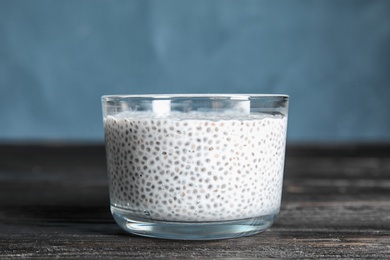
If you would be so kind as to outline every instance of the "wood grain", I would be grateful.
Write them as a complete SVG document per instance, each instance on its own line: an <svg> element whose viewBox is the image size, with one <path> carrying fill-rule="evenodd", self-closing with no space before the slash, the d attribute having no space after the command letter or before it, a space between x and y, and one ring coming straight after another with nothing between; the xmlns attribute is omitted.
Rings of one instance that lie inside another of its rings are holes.
<svg viewBox="0 0 390 260"><path fill-rule="evenodd" d="M274 225L266 232L252 236L233 239L210 241L171 241L134 236L123 232L114 222L109 211L109 206L104 147L100 144L2 144L0 148L0 258L70 258L74 259L119 258L144 259L187 259L200 258L204 259L295 258L390 258L390 144L350 144L328 145L322 144L288 145L287 150L282 210Z"/></svg>

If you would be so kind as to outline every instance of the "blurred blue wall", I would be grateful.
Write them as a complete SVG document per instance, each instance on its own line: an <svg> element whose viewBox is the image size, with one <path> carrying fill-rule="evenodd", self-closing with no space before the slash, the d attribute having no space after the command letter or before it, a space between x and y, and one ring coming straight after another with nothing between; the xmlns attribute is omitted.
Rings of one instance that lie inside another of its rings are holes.
<svg viewBox="0 0 390 260"><path fill-rule="evenodd" d="M2 0L0 7L0 141L29 140L68 140L103 141L100 95L106 94L157 93L203 93L207 92L284 93L290 95L289 141L390 141L390 0L335 0L321 1L311 0L203 1L165 0L111 1L93 0L41 1Z"/></svg>

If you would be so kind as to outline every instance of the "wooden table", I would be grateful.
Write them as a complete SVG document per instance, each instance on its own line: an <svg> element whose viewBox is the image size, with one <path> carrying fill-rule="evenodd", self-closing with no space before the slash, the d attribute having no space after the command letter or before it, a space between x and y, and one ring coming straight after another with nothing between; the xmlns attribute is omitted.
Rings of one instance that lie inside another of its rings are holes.
<svg viewBox="0 0 390 260"><path fill-rule="evenodd" d="M9 144L0 145L0 259L21 257L42 258L123 258L140 259L225 258L345 258L390 258L390 145L299 145L289 144L287 148L283 201L281 213L272 227L267 231L257 235L233 239L210 241L172 241L133 236L122 231L114 222L110 214L104 148L102 144L90 145L52 143L41 145Z"/></svg>

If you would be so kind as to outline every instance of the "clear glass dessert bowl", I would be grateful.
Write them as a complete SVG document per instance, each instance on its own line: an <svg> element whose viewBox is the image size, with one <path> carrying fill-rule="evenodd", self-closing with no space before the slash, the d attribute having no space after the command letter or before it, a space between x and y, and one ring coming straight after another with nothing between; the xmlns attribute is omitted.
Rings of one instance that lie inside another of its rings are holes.
<svg viewBox="0 0 390 260"><path fill-rule="evenodd" d="M121 228L128 232L144 236L172 239L200 240L229 238L259 233L271 226L280 209L282 191L288 108L288 95L238 94L176 94L174 95L130 95L102 96L102 102L111 208L112 215Z"/></svg>

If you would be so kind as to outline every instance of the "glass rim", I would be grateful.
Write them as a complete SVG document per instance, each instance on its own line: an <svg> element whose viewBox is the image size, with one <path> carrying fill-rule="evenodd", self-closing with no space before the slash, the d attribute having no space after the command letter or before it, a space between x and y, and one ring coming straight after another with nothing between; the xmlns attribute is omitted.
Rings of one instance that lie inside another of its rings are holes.
<svg viewBox="0 0 390 260"><path fill-rule="evenodd" d="M194 94L188 93L190 94L126 94L108 95L104 95L100 98L104 101L114 100L129 99L129 98L140 99L144 98L147 99L159 99L182 98L208 98L213 99L224 98L228 98L240 100L249 100L252 98L289 98L289 95L285 94L263 94L241 93L243 94L235 93L212 93L198 94Z"/></svg>

